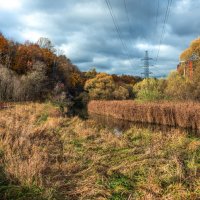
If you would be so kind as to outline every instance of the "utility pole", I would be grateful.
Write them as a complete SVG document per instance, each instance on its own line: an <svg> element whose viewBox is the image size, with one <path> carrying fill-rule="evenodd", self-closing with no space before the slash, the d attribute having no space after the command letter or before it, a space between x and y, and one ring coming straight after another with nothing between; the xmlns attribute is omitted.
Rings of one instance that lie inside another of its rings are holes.
<svg viewBox="0 0 200 200"><path fill-rule="evenodd" d="M143 65L144 71L142 74L144 74L145 79L146 78L149 78L149 75L153 73L149 71L149 60L152 60L152 58L149 58L149 55L147 49L145 52L145 57L141 60L144 61L144 67Z"/></svg>

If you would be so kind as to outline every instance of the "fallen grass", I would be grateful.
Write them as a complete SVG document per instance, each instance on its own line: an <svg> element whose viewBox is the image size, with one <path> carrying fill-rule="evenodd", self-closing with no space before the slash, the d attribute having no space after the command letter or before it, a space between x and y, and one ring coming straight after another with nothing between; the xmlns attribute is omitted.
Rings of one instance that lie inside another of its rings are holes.
<svg viewBox="0 0 200 200"><path fill-rule="evenodd" d="M15 199L28 199L29 194L35 194L33 199L56 199L60 200L65 199L75 200L80 199L108 199L112 200L139 199L199 199L200 195L200 142L199 138L189 136L179 131L175 131L168 135L159 132L153 133L146 129L140 129L133 127L120 136L115 135L108 130L101 127L91 120L84 121L78 118L63 118L59 113L58 109L49 104L29 104L22 106L19 105L14 108L0 111L0 137L1 161L8 183L3 183L6 187L12 183L20 192L13 191L12 196L7 196L9 190L2 190L2 199L14 199L13 194L20 197ZM19 196L19 193L25 196Z"/></svg>

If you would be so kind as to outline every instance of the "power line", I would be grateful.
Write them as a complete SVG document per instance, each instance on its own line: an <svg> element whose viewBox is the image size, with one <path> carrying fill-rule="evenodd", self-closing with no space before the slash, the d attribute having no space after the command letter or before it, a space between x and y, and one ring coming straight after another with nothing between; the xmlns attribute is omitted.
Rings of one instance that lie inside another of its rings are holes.
<svg viewBox="0 0 200 200"><path fill-rule="evenodd" d="M115 27L117 33L120 41L121 41L123 47L125 51L124 51L127 56L129 61L131 65L133 65L131 61L131 57L129 53L128 54L128 49L122 38L119 27L118 26L113 12L112 5L111 5L109 0L105 0L106 4L108 8L113 21L113 23Z"/></svg>
<svg viewBox="0 0 200 200"><path fill-rule="evenodd" d="M124 0L124 5L127 19L129 26L129 30L131 36L132 34L131 21L130 19L128 10L126 0ZM132 43L132 38L131 41Z"/></svg>
<svg viewBox="0 0 200 200"><path fill-rule="evenodd" d="M156 11L156 26L155 33L156 31L156 36L158 36L158 19L160 4L160 0L157 0ZM156 55L156 50L155 53L155 58L157 54Z"/></svg>
<svg viewBox="0 0 200 200"><path fill-rule="evenodd" d="M128 53L128 49L122 38L120 31L120 30L117 23L116 18L114 15L114 13L112 7L112 6L109 0L105 0L107 5L110 12L111 18L112 16L113 22L114 24L120 40L124 49L124 51L128 58L131 65L132 65L131 58L130 54Z"/></svg>
<svg viewBox="0 0 200 200"><path fill-rule="evenodd" d="M156 31L158 27L158 16L159 12L160 2L161 1L157 0L157 4L156 15Z"/></svg>
<svg viewBox="0 0 200 200"><path fill-rule="evenodd" d="M169 17L172 1L173 0L168 0L167 8L165 14L163 26L161 35L159 45L158 54L157 52L156 63L158 61L159 53L160 53L160 49L162 44L166 29L166 25Z"/></svg>
<svg viewBox="0 0 200 200"><path fill-rule="evenodd" d="M160 50L162 44L166 29L166 26L168 19L171 7L172 1L173 0L168 0L167 8L165 14L164 21L161 34L159 45L158 54L157 52L156 63L158 61Z"/></svg>
<svg viewBox="0 0 200 200"><path fill-rule="evenodd" d="M159 34L158 33L158 22L159 14L160 4L160 0L157 0L157 2L155 2L155 9L156 7L155 12L156 18L155 22L155 26L156 38ZM155 51L155 57L154 55L155 59L157 55L156 49Z"/></svg>

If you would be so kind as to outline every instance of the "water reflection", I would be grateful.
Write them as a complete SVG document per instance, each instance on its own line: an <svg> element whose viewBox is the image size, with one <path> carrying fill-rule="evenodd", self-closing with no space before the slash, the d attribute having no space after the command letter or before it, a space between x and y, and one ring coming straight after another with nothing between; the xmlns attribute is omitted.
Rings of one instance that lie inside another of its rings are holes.
<svg viewBox="0 0 200 200"><path fill-rule="evenodd" d="M108 116L99 115L95 114L91 114L90 113L89 118L92 119L100 125L105 128L107 128L113 132L115 133L113 134L119 135L123 133L125 131L129 129L134 126L135 127L139 128L148 129L152 131L152 132L156 132L160 131L167 134L171 133L178 130L188 134L192 136L200 136L200 132L199 130L183 129L185 128L166 126L154 124L145 123L133 122L125 120L118 119Z"/></svg>

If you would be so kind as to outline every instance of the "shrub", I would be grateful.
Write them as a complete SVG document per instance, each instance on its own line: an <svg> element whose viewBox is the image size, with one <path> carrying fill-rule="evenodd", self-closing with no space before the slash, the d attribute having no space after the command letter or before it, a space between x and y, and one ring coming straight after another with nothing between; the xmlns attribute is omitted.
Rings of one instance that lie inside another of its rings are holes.
<svg viewBox="0 0 200 200"><path fill-rule="evenodd" d="M169 76L167 80L166 94L173 98L174 99L180 99L178 100L189 99L190 97L190 84L189 80L185 78L181 75L176 72L172 72Z"/></svg>
<svg viewBox="0 0 200 200"><path fill-rule="evenodd" d="M135 83L134 90L136 94L136 97L141 100L159 100L167 98L165 96L166 81L163 79L159 79L161 80L150 78L152 79L145 79L142 81L136 84Z"/></svg>
<svg viewBox="0 0 200 200"><path fill-rule="evenodd" d="M112 74L112 76L105 73L100 73L96 75L97 76L86 81L84 89L87 91L88 91L90 99L97 99L95 100L101 99L105 99L109 100L113 99L124 100L134 96L133 92L133 88L131 84L127 84L120 82L115 82L113 76Z"/></svg>
<svg viewBox="0 0 200 200"><path fill-rule="evenodd" d="M113 93L113 97L114 99L123 100L127 99L129 97L129 93L128 89L127 89L124 87L120 86L116 89L115 90Z"/></svg>
<svg viewBox="0 0 200 200"><path fill-rule="evenodd" d="M197 100L199 101L200 99L200 67L199 67L195 69L193 79L191 83L189 84L188 89L189 87L188 91L189 89L188 94L190 99Z"/></svg>
<svg viewBox="0 0 200 200"><path fill-rule="evenodd" d="M90 79L87 81L86 81L84 89L85 88L89 93L89 95L91 99L112 99L112 93L113 93L115 89L115 85L112 76L109 75L105 73L100 73L94 78Z"/></svg>

